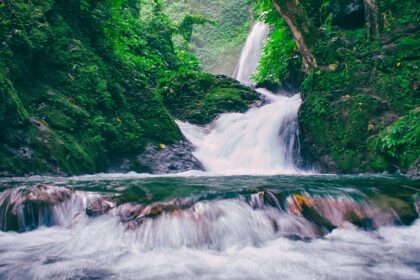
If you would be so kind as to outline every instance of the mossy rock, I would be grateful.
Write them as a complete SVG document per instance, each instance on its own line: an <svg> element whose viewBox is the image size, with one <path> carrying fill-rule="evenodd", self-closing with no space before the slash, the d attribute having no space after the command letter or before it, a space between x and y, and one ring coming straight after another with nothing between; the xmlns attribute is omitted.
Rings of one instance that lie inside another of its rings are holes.
<svg viewBox="0 0 420 280"><path fill-rule="evenodd" d="M258 95L254 90L242 85L235 80L224 76L213 76L209 74L192 72L186 72L173 77L169 80L162 82L160 92L165 105L173 116L180 120L200 125L207 124L214 120L219 114L230 112L245 112L253 102L258 99Z"/></svg>

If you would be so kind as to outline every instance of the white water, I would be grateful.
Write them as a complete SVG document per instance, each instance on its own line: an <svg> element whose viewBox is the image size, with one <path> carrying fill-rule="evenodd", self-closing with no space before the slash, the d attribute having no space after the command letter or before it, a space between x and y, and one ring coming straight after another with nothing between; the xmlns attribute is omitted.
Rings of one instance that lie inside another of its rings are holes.
<svg viewBox="0 0 420 280"><path fill-rule="evenodd" d="M261 94L265 96L271 103L259 108L254 108L245 113L236 113L224 114L208 127L202 127L179 121L177 123L186 138L194 144L197 148L194 154L203 165L206 171L214 174L227 175L259 175L292 174L303 173L295 165L296 147L298 143L298 129L297 116L301 101L299 93L291 97L284 95L276 95L266 89L256 89ZM237 69L236 78L243 84L251 85L251 77L258 65L263 45L269 31L269 27L261 22L257 22L250 33L242 52Z"/></svg>
<svg viewBox="0 0 420 280"><path fill-rule="evenodd" d="M242 51L241 56L235 71L234 76L237 80L245 84L252 84L250 77L254 74L258 66L261 55L261 51L269 31L269 26L261 22L257 22L253 27L251 32L248 37L244 47Z"/></svg>
<svg viewBox="0 0 420 280"><path fill-rule="evenodd" d="M301 103L300 95L296 95L292 97L271 95L272 103L262 107L252 109L245 113L224 114L213 123L211 129L201 127L182 122L177 122L183 133L197 148L194 154L207 171L219 174L292 174L300 172L294 163L295 145L297 138L297 113Z"/></svg>
<svg viewBox="0 0 420 280"><path fill-rule="evenodd" d="M315 239L310 242L297 241L281 237L289 232L311 237L318 235L312 225L303 219L271 208L255 208L240 200L229 199L198 203L188 210L164 214L155 219L147 220L137 228L128 230L113 213L94 219L79 215L76 223L68 227L56 226L23 233L0 232L0 274L2 279L271 279L420 279L420 272L416 267L420 250L420 221L409 227L384 227L372 232L360 230L348 223L326 235L323 239ZM272 221L278 222L280 232L273 232Z"/></svg>

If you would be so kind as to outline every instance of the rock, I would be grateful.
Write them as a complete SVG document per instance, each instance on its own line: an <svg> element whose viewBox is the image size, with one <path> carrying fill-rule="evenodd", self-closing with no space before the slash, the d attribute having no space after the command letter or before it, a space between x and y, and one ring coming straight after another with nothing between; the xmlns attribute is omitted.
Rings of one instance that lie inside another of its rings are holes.
<svg viewBox="0 0 420 280"><path fill-rule="evenodd" d="M41 225L48 226L54 225L54 220L53 207L68 200L72 197L73 193L68 189L43 185L39 185L35 187L23 187L4 191L0 195L0 201L2 202L0 205L0 230L7 231L17 231L21 232L34 229Z"/></svg>
<svg viewBox="0 0 420 280"><path fill-rule="evenodd" d="M86 214L91 217L99 216L104 214L108 212L110 210L115 207L116 204L113 202L108 200L104 197L98 197L91 203L87 206L86 210Z"/></svg>
<svg viewBox="0 0 420 280"><path fill-rule="evenodd" d="M332 24L345 29L349 29L358 28L363 26L365 22L365 14L364 9L363 0L331 0L330 5L333 17Z"/></svg>
<svg viewBox="0 0 420 280"><path fill-rule="evenodd" d="M174 118L182 121L186 121L193 124L203 125L211 123L216 117L223 113L234 112L246 112L258 98L259 94L252 89L241 84L237 81L231 78L222 75L214 76L204 73L191 73L181 73L160 84L160 93L166 107Z"/></svg>
<svg viewBox="0 0 420 280"><path fill-rule="evenodd" d="M128 172L132 171L145 173L160 174L176 173L194 170L205 170L201 164L193 155L194 147L188 140L185 139L176 144L169 145L165 145L163 149L161 145L150 145L146 147L146 151L140 155L130 158L122 158L113 163L107 172Z"/></svg>

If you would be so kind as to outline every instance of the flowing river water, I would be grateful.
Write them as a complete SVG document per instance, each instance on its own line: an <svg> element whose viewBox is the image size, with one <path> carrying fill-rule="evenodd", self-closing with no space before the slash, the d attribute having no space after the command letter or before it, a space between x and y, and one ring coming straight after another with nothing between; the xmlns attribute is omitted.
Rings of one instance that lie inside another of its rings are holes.
<svg viewBox="0 0 420 280"><path fill-rule="evenodd" d="M226 176L152 177L135 174L117 175L104 174L69 178L51 178L45 177L2 179L0 199L0 264L0 279L244 279L420 279L420 222L418 218L420 204L419 181L403 177L371 176Z"/></svg>
<svg viewBox="0 0 420 280"><path fill-rule="evenodd" d="M195 154L207 171L193 171L180 174L156 176L145 174L100 174L75 177L52 177L0 178L0 279L420 279L420 179L400 176L374 175L345 176L316 174L300 170L296 164L299 154L297 114L301 102L300 95L274 94L264 89L257 90L269 100L268 104L245 113L224 114L208 127L199 127L187 123L177 122L185 135L197 148ZM258 63L261 47L269 29L261 24L256 24L244 49L237 73L248 73L238 79L247 84Z"/></svg>

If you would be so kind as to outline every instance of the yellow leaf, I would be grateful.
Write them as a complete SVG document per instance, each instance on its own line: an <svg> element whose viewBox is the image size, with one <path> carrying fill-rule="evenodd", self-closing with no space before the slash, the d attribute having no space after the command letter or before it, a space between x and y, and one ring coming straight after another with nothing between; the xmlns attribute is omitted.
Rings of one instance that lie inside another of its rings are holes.
<svg viewBox="0 0 420 280"><path fill-rule="evenodd" d="M158 146L162 149L166 148L166 145L161 143L161 144Z"/></svg>
<svg viewBox="0 0 420 280"><path fill-rule="evenodd" d="M337 69L337 64L330 64L328 67L329 70L334 71Z"/></svg>

